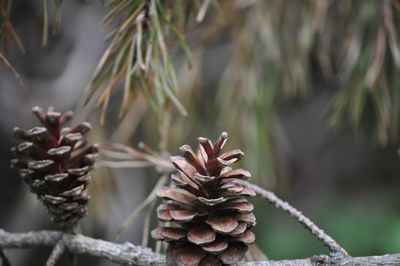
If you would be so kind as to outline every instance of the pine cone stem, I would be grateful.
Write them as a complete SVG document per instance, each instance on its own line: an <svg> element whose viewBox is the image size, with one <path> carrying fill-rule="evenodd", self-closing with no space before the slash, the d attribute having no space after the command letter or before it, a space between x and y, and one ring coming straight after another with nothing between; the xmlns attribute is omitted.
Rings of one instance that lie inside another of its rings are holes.
<svg viewBox="0 0 400 266"><path fill-rule="evenodd" d="M67 229L69 230L64 230L68 233L75 234L81 234L81 227L79 222L75 224L69 228Z"/></svg>

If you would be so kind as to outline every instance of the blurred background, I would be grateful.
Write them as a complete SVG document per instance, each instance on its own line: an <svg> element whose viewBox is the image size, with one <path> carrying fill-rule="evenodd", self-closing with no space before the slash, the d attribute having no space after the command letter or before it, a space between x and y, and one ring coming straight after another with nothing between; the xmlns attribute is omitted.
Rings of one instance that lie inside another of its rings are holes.
<svg viewBox="0 0 400 266"><path fill-rule="evenodd" d="M33 106L55 106L58 111L75 110L74 122L91 121L94 127L90 139L106 146L112 143L137 151L140 141L146 144L145 152L165 158L179 153L178 147L184 144L195 145L198 135L214 139L224 130L231 136L226 148L239 148L247 155L240 166L252 172L252 181L287 200L327 232L353 256L365 256L400 252L400 214L399 210L400 160L398 153L400 112L400 46L399 42L400 2L396 0L341 1L337 0L296 0L168 1L153 0L143 1L122 0L106 1L4 1L0 3L0 53L11 66L1 61L0 68L0 211L0 228L13 232L58 228L49 222L44 209L9 165L12 155L9 149L18 142L11 136L14 125L27 129L38 124L31 112ZM157 167L140 167L137 157L105 150L101 152L92 185L90 215L82 222L82 231L87 235L112 241L128 215L146 198L162 174ZM308 257L328 252L310 233L281 211L256 198L255 203L257 245L268 257L275 260ZM44 265L50 250L45 248L37 250L6 250L15 265ZM118 241L142 242L144 220L147 213L143 211ZM81 265L114 265L109 262L83 257L79 259ZM137 17L142 13L147 21L139 26ZM156 226L155 216L151 213L150 229ZM59 265L69 265L68 255ZM123 33L122 37L115 34L118 29Z"/></svg>

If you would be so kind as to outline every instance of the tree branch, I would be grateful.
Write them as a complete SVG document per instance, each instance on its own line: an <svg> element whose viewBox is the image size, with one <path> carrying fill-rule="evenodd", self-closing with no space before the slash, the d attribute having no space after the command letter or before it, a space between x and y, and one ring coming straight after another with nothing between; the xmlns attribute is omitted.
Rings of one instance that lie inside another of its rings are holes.
<svg viewBox="0 0 400 266"><path fill-rule="evenodd" d="M331 237L327 234L315 224L307 217L295 208L290 205L289 203L284 201L278 197L272 192L264 189L256 185L246 181L238 180L234 182L252 189L257 194L268 201L284 211L300 223L315 236L321 241L323 242L326 247L330 250L332 259L334 259L338 262L342 262L346 260L348 256L347 251L343 248Z"/></svg>
<svg viewBox="0 0 400 266"><path fill-rule="evenodd" d="M47 261L46 266L55 266L57 262L64 252L66 248L66 247L63 241L58 241L53 250L50 256Z"/></svg>
<svg viewBox="0 0 400 266"><path fill-rule="evenodd" d="M55 247L60 241L71 254L83 254L109 260L118 264L127 266L136 265L165 265L165 256L154 252L148 248L134 245L128 242L121 244L95 239L79 234L71 234L58 231L38 231L23 233L10 233L0 229L0 249L10 249L14 248L18 249L42 247L44 246ZM252 262L242 262L238 266L282 266L280 265L290 266L339 265L330 257L325 255L321 255L305 259L293 260L272 261ZM389 255L364 257L348 257L347 265L361 265L365 266L388 265L400 265L400 254L387 254Z"/></svg>
<svg viewBox="0 0 400 266"><path fill-rule="evenodd" d="M165 265L165 256L153 252L148 248L137 246L127 242L123 244L119 244L91 238L78 234L70 234L57 231L38 231L23 233L10 233L0 229L0 248L6 249L15 248L19 249L41 247L45 246L54 247L60 240L68 251L73 254L83 254L110 260L111 261L121 265Z"/></svg>

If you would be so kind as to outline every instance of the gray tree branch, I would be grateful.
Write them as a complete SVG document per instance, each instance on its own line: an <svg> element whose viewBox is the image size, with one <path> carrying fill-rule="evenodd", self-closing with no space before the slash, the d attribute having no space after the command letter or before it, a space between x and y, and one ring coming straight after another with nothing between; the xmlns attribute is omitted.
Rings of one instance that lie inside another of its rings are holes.
<svg viewBox="0 0 400 266"><path fill-rule="evenodd" d="M109 260L120 265L165 265L165 256L154 252L148 248L134 245L128 242L121 244L104 241L77 234L76 235L57 231L38 231L23 233L10 233L0 229L0 249L20 249L42 247L44 246L55 247L61 240L67 251L73 254L83 254ZM254 262L243 262L238 265L242 266L279 266L283 265L288 266L337 265L330 256L323 255L305 259L295 260L270 261ZM400 254L392 254L388 255L364 257L348 257L345 265L375 266L378 265L400 265Z"/></svg>
<svg viewBox="0 0 400 266"><path fill-rule="evenodd" d="M331 254L331 259L339 263L346 262L348 255L347 251L342 247L330 236L326 233L314 223L307 217L298 210L285 201L276 196L275 194L247 181L239 180L234 182L252 189L255 193L272 204L286 212L300 223L323 243L330 250Z"/></svg>
<svg viewBox="0 0 400 266"><path fill-rule="evenodd" d="M46 263L46 266L55 266L58 260L64 252L66 248L64 242L62 241L58 241L48 259Z"/></svg>

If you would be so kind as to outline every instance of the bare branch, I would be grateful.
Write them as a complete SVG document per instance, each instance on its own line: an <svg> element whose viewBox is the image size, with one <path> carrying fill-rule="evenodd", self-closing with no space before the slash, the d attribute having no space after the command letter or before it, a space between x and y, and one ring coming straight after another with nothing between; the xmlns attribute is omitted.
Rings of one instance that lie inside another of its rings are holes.
<svg viewBox="0 0 400 266"><path fill-rule="evenodd" d="M10 233L0 229L0 249L9 249L14 248L18 249L42 247L44 246L55 247L60 240L64 244L66 249L73 254L83 254L108 260L121 265L131 266L132 265L166 265L165 256L154 252L148 248L134 245L128 242L121 244L109 242L92 238L78 234L70 234L57 231L39 231L24 233ZM250 262L244 262L237 264L240 266L310 266L318 265L335 266L339 265L330 257L325 255L321 255L305 259L293 260L272 261ZM400 254L387 254L389 255L364 257L348 257L346 265L361 265L365 266L388 265L400 265Z"/></svg>
<svg viewBox="0 0 400 266"><path fill-rule="evenodd" d="M91 238L78 234L70 234L57 231L39 231L24 233L9 233L1 229L0 230L0 248L6 249L15 248L31 248L47 246L54 247L60 240L64 244L67 250L73 254L83 254L110 260L111 261L121 265L165 265L165 256L153 252L148 248L137 246L130 243L119 244Z"/></svg>
<svg viewBox="0 0 400 266"><path fill-rule="evenodd" d="M157 198L155 194L158 189L166 183L168 179L166 175L163 175L159 180L145 200L134 210L131 213L125 220L123 224L119 229L114 239L114 240L118 240L122 235L129 227L138 215L141 212L146 208L152 204L152 202L156 201Z"/></svg>
<svg viewBox="0 0 400 266"><path fill-rule="evenodd" d="M56 265L57 262L64 252L66 248L64 243L62 242L64 241L58 241L53 250L46 263L46 266L52 266Z"/></svg>
<svg viewBox="0 0 400 266"><path fill-rule="evenodd" d="M334 239L327 234L315 224L307 217L295 208L288 203L279 198L272 192L266 190L256 185L246 181L240 180L234 181L234 182L252 189L260 196L276 206L278 208L283 210L300 223L322 242L331 251L332 258L336 258L341 260L347 258L348 254L345 249L340 246Z"/></svg>

